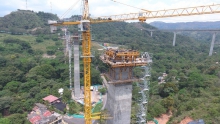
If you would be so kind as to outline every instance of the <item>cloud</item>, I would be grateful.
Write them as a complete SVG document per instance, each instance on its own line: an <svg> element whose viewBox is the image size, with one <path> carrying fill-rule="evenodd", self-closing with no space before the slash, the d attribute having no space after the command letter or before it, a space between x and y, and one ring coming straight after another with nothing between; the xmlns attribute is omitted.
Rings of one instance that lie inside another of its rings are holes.
<svg viewBox="0 0 220 124"><path fill-rule="evenodd" d="M58 16L62 16L70 7L78 1L79 1L71 10L66 16L67 17L68 17L72 15L81 15L82 11L81 10L82 6L81 1L83 0L27 0L27 8L30 10L38 11L51 12L58 15ZM220 3L220 0L195 0L191 1L171 0L116 0L122 3L123 3L148 10L160 10L174 8L179 8L193 6L204 5L216 3ZM140 12L140 10L127 6L114 2L111 0L89 0L89 8L90 14L94 17L101 16L105 16L119 14L132 13L136 13ZM8 0L0 3L0 17L10 13L12 11L14 11L18 9L26 9L26 0ZM179 21L202 21L219 20L220 18L219 13L218 15L214 14L215 15L205 15L199 16L181 17L167 18L157 19L153 19L146 21L148 22L157 20L162 21L174 22Z"/></svg>

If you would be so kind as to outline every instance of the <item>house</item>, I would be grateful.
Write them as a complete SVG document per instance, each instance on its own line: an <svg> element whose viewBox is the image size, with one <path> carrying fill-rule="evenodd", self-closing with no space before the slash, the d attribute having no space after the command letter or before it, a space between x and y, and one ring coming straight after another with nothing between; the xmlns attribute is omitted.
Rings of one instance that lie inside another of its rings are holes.
<svg viewBox="0 0 220 124"><path fill-rule="evenodd" d="M47 101L51 104L54 103L59 100L59 98L52 95L50 95L42 99L45 101Z"/></svg>
<svg viewBox="0 0 220 124"><path fill-rule="evenodd" d="M65 111L63 110L67 107L66 106L61 100L60 98L59 100L59 98L52 95L50 95L42 99L45 101L47 101L58 110L63 111Z"/></svg>
<svg viewBox="0 0 220 124"><path fill-rule="evenodd" d="M46 109L48 108L44 105L40 103L36 103L34 107L30 113L28 115L28 120L33 124L55 124L53 123L61 124L62 120L62 116L59 114L54 112L50 112L50 111Z"/></svg>

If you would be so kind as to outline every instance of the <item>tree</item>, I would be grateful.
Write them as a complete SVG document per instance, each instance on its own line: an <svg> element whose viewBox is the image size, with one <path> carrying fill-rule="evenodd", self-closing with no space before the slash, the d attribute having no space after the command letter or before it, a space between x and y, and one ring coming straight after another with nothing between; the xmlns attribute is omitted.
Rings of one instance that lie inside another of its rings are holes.
<svg viewBox="0 0 220 124"><path fill-rule="evenodd" d="M156 102L158 103L153 104L153 106L149 108L150 113L152 117L158 117L162 114L166 113L166 110L163 105L162 106L160 102Z"/></svg>
<svg viewBox="0 0 220 124"><path fill-rule="evenodd" d="M32 97L33 97L41 91L41 90L39 86L34 86L36 87L31 88L29 92Z"/></svg>
<svg viewBox="0 0 220 124"><path fill-rule="evenodd" d="M43 65L36 66L29 71L27 75L28 78L31 78L36 79L38 76L43 77L49 79L53 78L55 75L55 68L52 66L47 64L43 64Z"/></svg>
<svg viewBox="0 0 220 124"><path fill-rule="evenodd" d="M21 85L21 82L16 81L12 81L8 83L7 83L5 87L3 88L6 89L7 89L15 93L17 93L20 85Z"/></svg>
<svg viewBox="0 0 220 124"><path fill-rule="evenodd" d="M102 94L105 94L107 90L106 88L101 88L97 90Z"/></svg>
<svg viewBox="0 0 220 124"><path fill-rule="evenodd" d="M10 107L10 106L13 101L11 97L7 96L3 97L0 97L0 110L2 110L6 108Z"/></svg>
<svg viewBox="0 0 220 124"><path fill-rule="evenodd" d="M66 103L70 101L71 97L72 97L71 92L69 89L65 88L64 87L64 91L62 96L62 100Z"/></svg>
<svg viewBox="0 0 220 124"><path fill-rule="evenodd" d="M12 122L7 118L0 118L0 124L12 124Z"/></svg>
<svg viewBox="0 0 220 124"><path fill-rule="evenodd" d="M13 114L7 117L9 120L13 120L12 123L13 124L22 124L27 123L28 119L27 121L26 116L28 115L24 114Z"/></svg>
<svg viewBox="0 0 220 124"><path fill-rule="evenodd" d="M69 105L69 109L68 113L71 114L76 114L80 112L78 106L77 108L77 103L75 102L70 102Z"/></svg>
<svg viewBox="0 0 220 124"><path fill-rule="evenodd" d="M10 66L6 67L0 70L0 85L5 86L6 84L7 83L11 81L23 81L24 75L24 73L20 70L17 68L13 66Z"/></svg>
<svg viewBox="0 0 220 124"><path fill-rule="evenodd" d="M166 97L173 93L177 93L178 92L178 88L176 83L168 82L169 83L162 84L160 88L159 87L159 92L162 97Z"/></svg>
<svg viewBox="0 0 220 124"><path fill-rule="evenodd" d="M173 107L174 103L174 99L170 96L168 97L163 99L162 102L164 106L165 107L170 110L172 110L174 106Z"/></svg>
<svg viewBox="0 0 220 124"><path fill-rule="evenodd" d="M0 67L4 67L6 65L7 59L5 57L1 57L0 55Z"/></svg>
<svg viewBox="0 0 220 124"><path fill-rule="evenodd" d="M37 37L36 40L36 42L40 43L44 41L45 40L41 37Z"/></svg>
<svg viewBox="0 0 220 124"><path fill-rule="evenodd" d="M19 92L29 92L29 90L37 85L39 85L37 84L39 83L34 80L30 80L30 81L23 83L20 85Z"/></svg>
<svg viewBox="0 0 220 124"><path fill-rule="evenodd" d="M100 72L97 70L93 68L91 68L91 82L93 85L96 84L102 84L102 80L100 76Z"/></svg>
<svg viewBox="0 0 220 124"><path fill-rule="evenodd" d="M0 97L7 96L12 96L14 93L9 90L1 90L0 93Z"/></svg>
<svg viewBox="0 0 220 124"><path fill-rule="evenodd" d="M58 48L57 46L49 46L45 49L47 49L47 54L50 55L54 55L56 51Z"/></svg>
<svg viewBox="0 0 220 124"><path fill-rule="evenodd" d="M11 105L9 110L11 114L18 113L23 113L23 102L21 101L14 101Z"/></svg>

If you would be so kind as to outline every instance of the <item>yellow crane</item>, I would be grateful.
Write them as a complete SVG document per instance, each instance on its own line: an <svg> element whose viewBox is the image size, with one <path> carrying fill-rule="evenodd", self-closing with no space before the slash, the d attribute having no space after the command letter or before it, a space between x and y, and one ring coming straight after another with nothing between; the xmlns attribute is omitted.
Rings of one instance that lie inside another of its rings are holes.
<svg viewBox="0 0 220 124"><path fill-rule="evenodd" d="M138 20L142 22L146 21L148 19L162 18L169 17L189 16L193 15L212 14L216 13L220 13L220 4L216 4L210 5L191 7L183 8L171 9L154 11L150 11L142 9L145 12L137 13L133 13L117 15L105 16L94 18L90 18L89 15L89 7L88 0L83 0L83 9L82 20L80 21L71 22L57 21L52 21L48 23L52 26L73 25L79 25L80 28L82 33L82 53L84 68L84 100L85 122L86 124L90 124L92 123L92 119L97 119L100 117L98 116L94 116L98 114L91 115L91 95L90 91L91 79L90 67L92 54L91 56L91 41L90 24L97 23L108 22L121 21L134 20Z"/></svg>

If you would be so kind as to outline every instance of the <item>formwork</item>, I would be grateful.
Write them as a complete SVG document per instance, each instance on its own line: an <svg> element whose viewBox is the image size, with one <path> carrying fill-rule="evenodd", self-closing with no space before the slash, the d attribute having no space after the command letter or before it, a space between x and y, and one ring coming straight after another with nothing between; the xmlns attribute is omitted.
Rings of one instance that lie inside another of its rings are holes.
<svg viewBox="0 0 220 124"><path fill-rule="evenodd" d="M109 68L108 72L104 74L108 81L107 98L106 108L109 112L112 117L112 119L107 120L107 124L130 124L131 110L132 86L132 82L139 81L139 79L138 79L133 76L133 68L137 66L143 66L147 65L147 58L140 56L139 52L135 50L117 49L107 49L104 53L104 54L100 56L100 59L109 66Z"/></svg>

